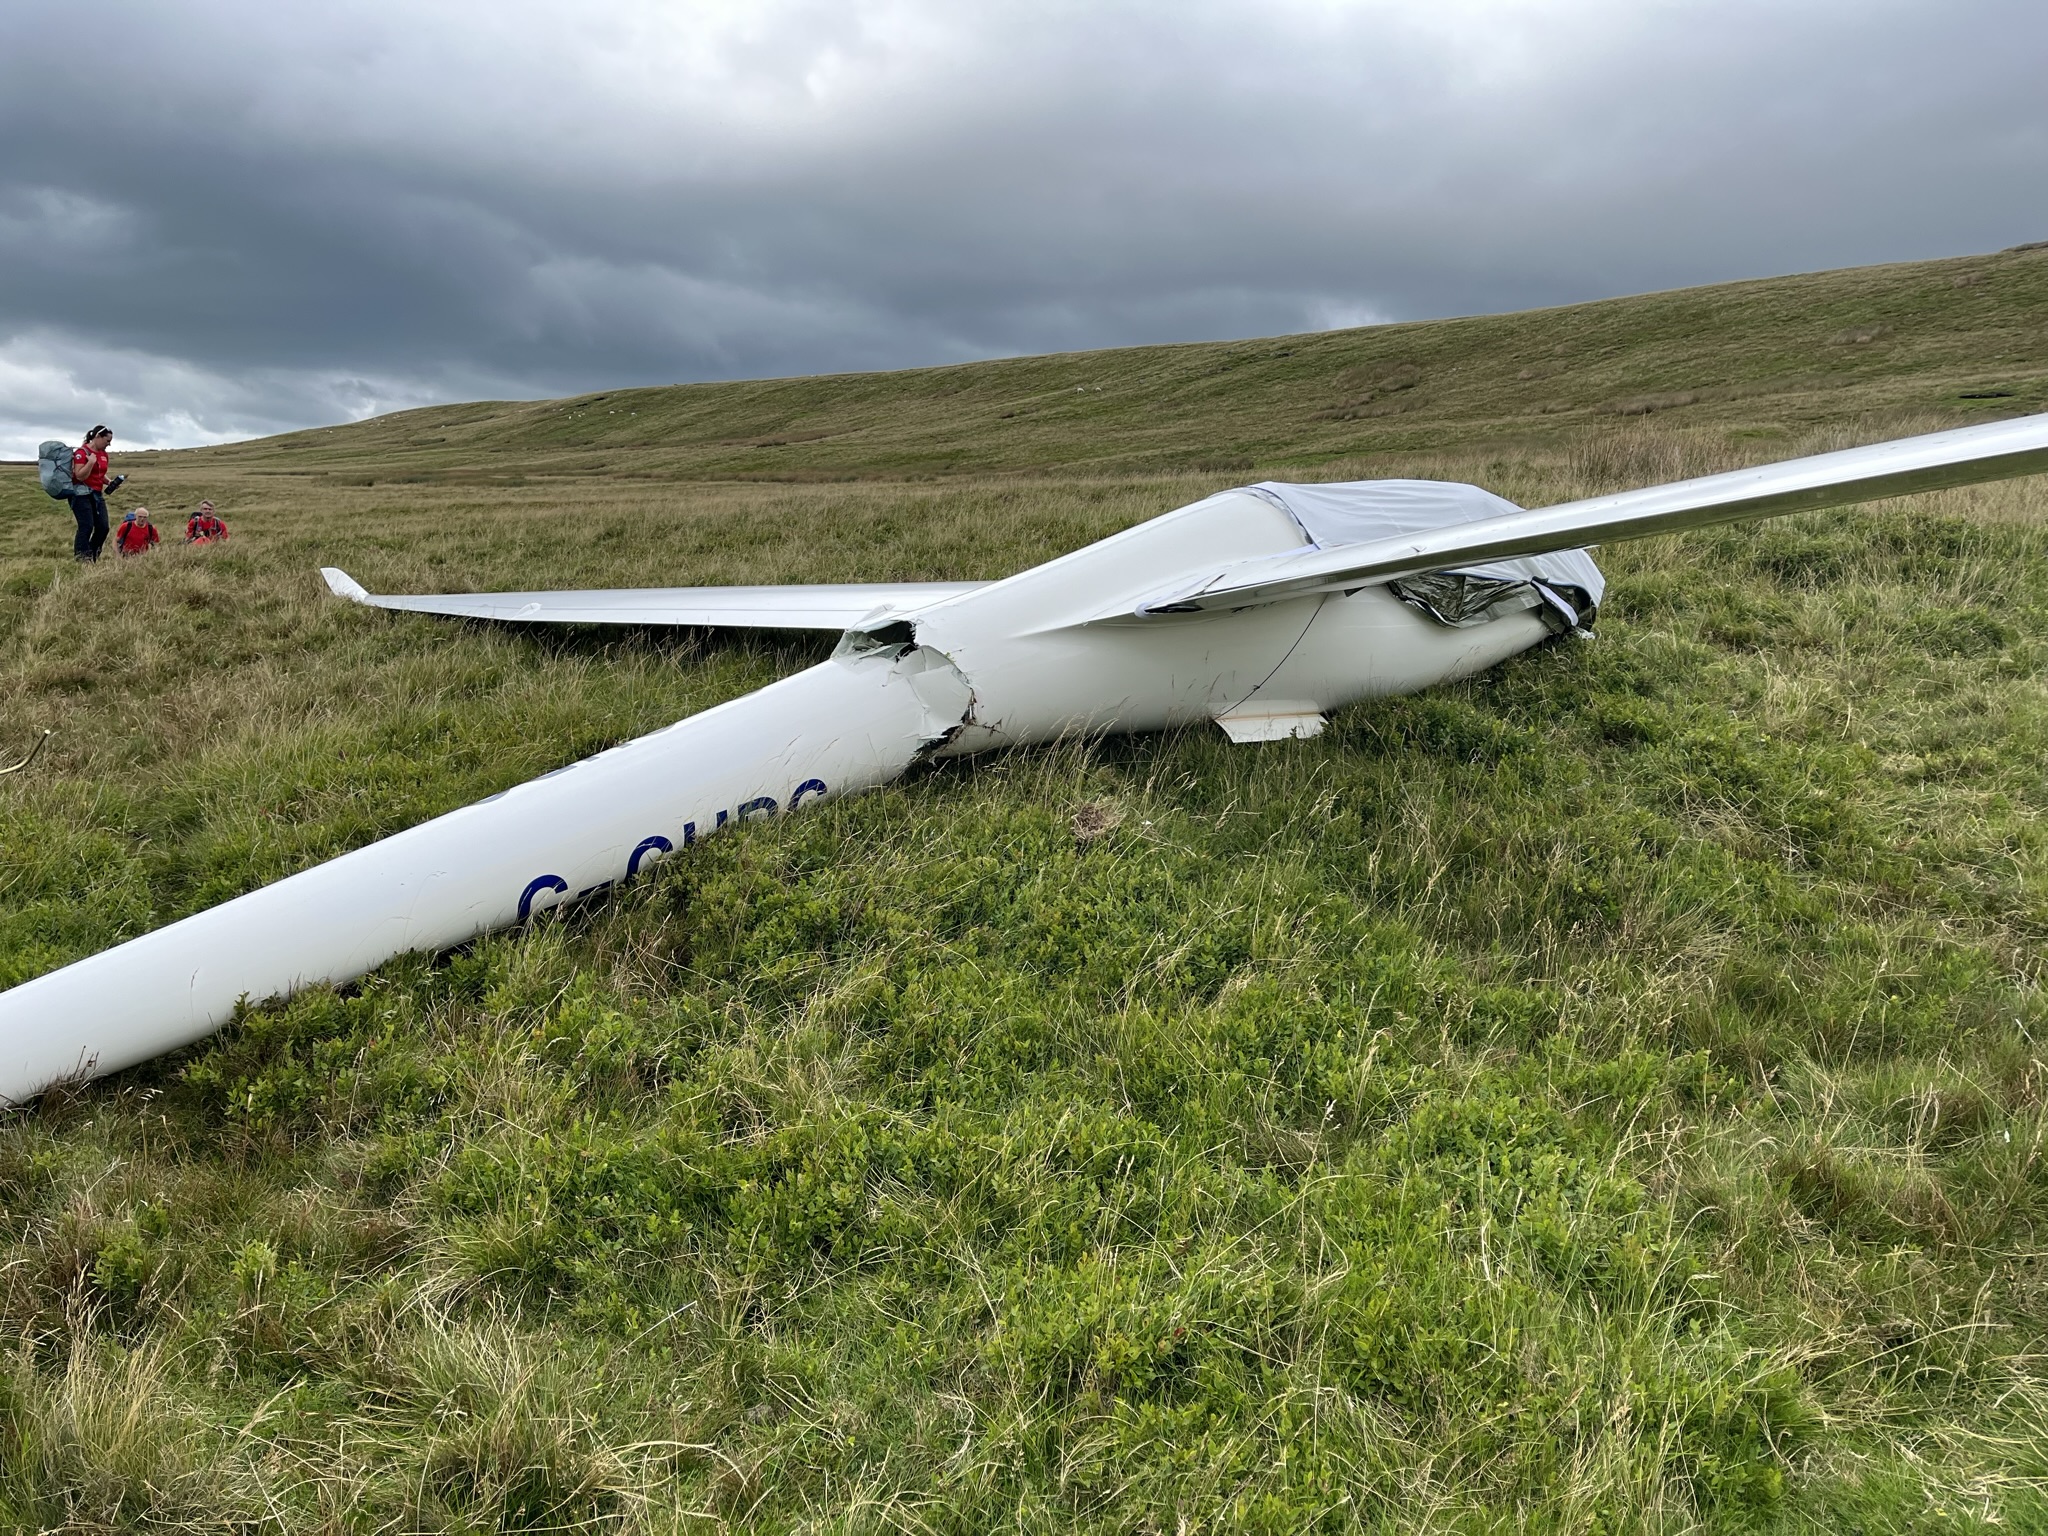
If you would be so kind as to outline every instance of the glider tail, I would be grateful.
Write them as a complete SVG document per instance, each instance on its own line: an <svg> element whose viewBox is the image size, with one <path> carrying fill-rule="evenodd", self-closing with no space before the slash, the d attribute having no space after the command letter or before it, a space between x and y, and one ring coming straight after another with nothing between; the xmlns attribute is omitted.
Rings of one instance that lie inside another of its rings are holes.
<svg viewBox="0 0 2048 1536"><path fill-rule="evenodd" d="M58 1083L100 1076L195 1041L228 1022L237 1008L309 985L345 982L408 950L445 948L610 886L721 827L892 781L923 752L958 729L972 698L966 683L943 656L929 649L897 648L842 655L756 692L272 884L0 993L0 1102L19 1103Z"/></svg>

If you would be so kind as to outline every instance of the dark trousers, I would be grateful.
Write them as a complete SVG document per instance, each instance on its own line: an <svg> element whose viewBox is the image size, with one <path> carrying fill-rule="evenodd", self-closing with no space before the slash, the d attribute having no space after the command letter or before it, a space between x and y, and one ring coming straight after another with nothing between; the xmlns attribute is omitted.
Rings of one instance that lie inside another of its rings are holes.
<svg viewBox="0 0 2048 1536"><path fill-rule="evenodd" d="M77 523L74 551L75 558L81 561L96 561L109 534L109 516L104 494L97 492L85 492L67 498Z"/></svg>

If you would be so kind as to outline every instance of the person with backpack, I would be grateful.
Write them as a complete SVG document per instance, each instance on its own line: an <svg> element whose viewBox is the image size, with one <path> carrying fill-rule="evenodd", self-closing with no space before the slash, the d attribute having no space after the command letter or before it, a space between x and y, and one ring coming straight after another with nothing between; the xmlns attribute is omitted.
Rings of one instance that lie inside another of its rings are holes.
<svg viewBox="0 0 2048 1536"><path fill-rule="evenodd" d="M124 483L126 475L108 477L108 450L114 434L104 425L94 426L78 449L68 451L61 439L44 442L39 449L39 475L46 494L69 503L77 523L73 556L84 563L97 560L109 533L105 494Z"/></svg>
<svg viewBox="0 0 2048 1536"><path fill-rule="evenodd" d="M225 542L229 536L224 523L216 514L213 503L209 500L203 500L189 518L185 538L187 544L218 542Z"/></svg>
<svg viewBox="0 0 2048 1536"><path fill-rule="evenodd" d="M118 552L123 556L143 553L160 543L159 531L154 527L147 509L138 507L125 515L115 537Z"/></svg>

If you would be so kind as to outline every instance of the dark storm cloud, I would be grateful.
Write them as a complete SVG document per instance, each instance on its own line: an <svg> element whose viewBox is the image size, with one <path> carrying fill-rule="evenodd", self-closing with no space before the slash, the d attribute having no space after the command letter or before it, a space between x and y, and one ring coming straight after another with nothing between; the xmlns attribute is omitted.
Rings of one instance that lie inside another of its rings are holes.
<svg viewBox="0 0 2048 1536"><path fill-rule="evenodd" d="M41 48L0 60L0 452L101 417L128 423L130 440L199 441L459 396L548 393L623 383L865 368L1519 307L1766 272L1955 253L2048 236L2048 117L2038 105L2048 14L2019 0L1624 3L1620 0L1251 0L1108 5L839 0L362 3L325 14L226 0L165 7L118 0L93 9L89 86L54 81ZM10 27L16 37L76 37L76 9L31 0Z"/></svg>

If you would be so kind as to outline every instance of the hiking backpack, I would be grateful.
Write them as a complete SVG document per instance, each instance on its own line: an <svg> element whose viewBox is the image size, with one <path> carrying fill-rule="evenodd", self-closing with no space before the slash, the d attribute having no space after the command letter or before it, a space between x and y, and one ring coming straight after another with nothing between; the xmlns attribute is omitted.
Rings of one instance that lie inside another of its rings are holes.
<svg viewBox="0 0 2048 1536"><path fill-rule="evenodd" d="M65 500L85 490L71 479L70 470L73 448L63 440L47 440L40 444L38 454L39 478L43 488L52 499Z"/></svg>

